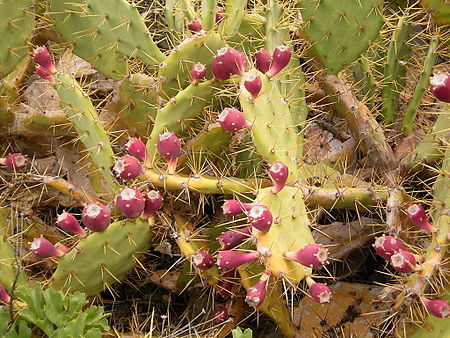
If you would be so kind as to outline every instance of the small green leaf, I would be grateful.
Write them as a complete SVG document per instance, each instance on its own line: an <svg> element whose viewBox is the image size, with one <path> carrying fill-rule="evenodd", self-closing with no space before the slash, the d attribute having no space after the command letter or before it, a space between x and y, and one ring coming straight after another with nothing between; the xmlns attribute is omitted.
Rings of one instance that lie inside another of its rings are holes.
<svg viewBox="0 0 450 338"><path fill-rule="evenodd" d="M63 303L64 295L60 292L56 291L51 288L46 289L43 294L44 295L45 303L44 308L45 314L50 321L57 327L61 327L67 322L65 310L64 312L63 307Z"/></svg>
<svg viewBox="0 0 450 338"><path fill-rule="evenodd" d="M253 336L252 330L248 328L243 332L241 328L239 327L238 327L232 330L232 332L233 338L252 338Z"/></svg>
<svg viewBox="0 0 450 338"><path fill-rule="evenodd" d="M108 323L107 317L109 317L109 314L104 314L104 311L102 307L93 306L89 308L84 312L87 314L86 323L86 328L99 328L105 331L109 330L110 329Z"/></svg>

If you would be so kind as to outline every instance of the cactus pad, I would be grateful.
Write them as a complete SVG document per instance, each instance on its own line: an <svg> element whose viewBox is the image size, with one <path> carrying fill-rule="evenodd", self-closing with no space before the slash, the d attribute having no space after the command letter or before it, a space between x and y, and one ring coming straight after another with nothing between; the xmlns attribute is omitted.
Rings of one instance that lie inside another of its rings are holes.
<svg viewBox="0 0 450 338"><path fill-rule="evenodd" d="M445 25L450 24L450 6L447 0L422 0L422 4L424 8L429 9L432 11L433 19L434 22L439 25Z"/></svg>

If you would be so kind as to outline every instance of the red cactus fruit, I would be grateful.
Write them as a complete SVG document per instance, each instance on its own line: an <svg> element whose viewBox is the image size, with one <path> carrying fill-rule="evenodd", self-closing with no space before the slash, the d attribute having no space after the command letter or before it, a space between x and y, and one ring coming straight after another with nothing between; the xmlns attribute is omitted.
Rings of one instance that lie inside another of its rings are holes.
<svg viewBox="0 0 450 338"><path fill-rule="evenodd" d="M142 161L148 166L151 166L151 159L149 154L144 143L139 139L137 138L130 138L126 144L125 145L126 150L133 156Z"/></svg>
<svg viewBox="0 0 450 338"><path fill-rule="evenodd" d="M250 75L244 82L244 86L250 94L251 95L251 99L253 100L257 98L262 88L262 81L260 76L254 75Z"/></svg>
<svg viewBox="0 0 450 338"><path fill-rule="evenodd" d="M219 63L223 69L227 72L231 74L242 75L245 70L247 66L247 60L245 54L235 49L228 46L226 46L218 50L216 58L215 58Z"/></svg>
<svg viewBox="0 0 450 338"><path fill-rule="evenodd" d="M234 132L246 128L250 128L251 124L246 120L242 112L235 108L225 108L218 116L218 121L223 130L230 132Z"/></svg>
<svg viewBox="0 0 450 338"><path fill-rule="evenodd" d="M416 260L413 254L405 250L401 250L393 254L390 258L390 263L393 268L397 271L401 273L410 273L416 270Z"/></svg>
<svg viewBox="0 0 450 338"><path fill-rule="evenodd" d="M307 267L318 268L328 263L328 250L320 244L306 244L301 250L295 251L285 252L285 256L286 258L297 262Z"/></svg>
<svg viewBox="0 0 450 338"><path fill-rule="evenodd" d="M194 265L201 270L206 270L212 268L214 265L214 260L212 255L207 252L206 252L201 251L192 256L192 260Z"/></svg>
<svg viewBox="0 0 450 338"><path fill-rule="evenodd" d="M198 32L202 30L202 26L200 22L196 20L192 20L194 21L189 22L187 26L188 28L191 32Z"/></svg>
<svg viewBox="0 0 450 338"><path fill-rule="evenodd" d="M26 157L20 153L11 153L13 154L9 154L6 158L0 158L0 164L6 166L8 169L13 170L21 170L26 166L28 162Z"/></svg>
<svg viewBox="0 0 450 338"><path fill-rule="evenodd" d="M411 222L412 223L417 226L421 227L424 231L431 232L435 232L439 230L427 221L427 216L424 208L422 205L414 204L413 204L409 206L407 210L407 214Z"/></svg>
<svg viewBox="0 0 450 338"><path fill-rule="evenodd" d="M251 227L247 226L246 227L238 229L232 229L224 232L220 235L217 238L223 250L228 250L232 249L241 244L247 239L248 239L251 231Z"/></svg>
<svg viewBox="0 0 450 338"><path fill-rule="evenodd" d="M312 298L317 302L321 304L327 303L331 303L332 294L330 289L329 288L326 284L314 282L310 285L309 286L309 292Z"/></svg>
<svg viewBox="0 0 450 338"><path fill-rule="evenodd" d="M229 282L225 281L221 281L217 283L216 292L221 296L225 298L231 295L232 294L231 290L232 291L233 284Z"/></svg>
<svg viewBox="0 0 450 338"><path fill-rule="evenodd" d="M229 312L227 307L221 307L214 313L213 317L216 323L219 324L223 323L228 320L229 316Z"/></svg>
<svg viewBox="0 0 450 338"><path fill-rule="evenodd" d="M263 48L252 56L255 66L255 68L262 72L262 73L266 73L269 71L271 63L272 58L270 54L267 50Z"/></svg>
<svg viewBox="0 0 450 338"><path fill-rule="evenodd" d="M133 179L140 175L144 171L138 159L132 156L125 155L119 158L115 163L113 169L121 178L128 179Z"/></svg>
<svg viewBox="0 0 450 338"><path fill-rule="evenodd" d="M30 250L39 257L43 258L54 257L60 257L64 255L63 251L57 249L51 242L46 239L42 237L41 237L34 239L32 243L31 242Z"/></svg>
<svg viewBox="0 0 450 338"><path fill-rule="evenodd" d="M264 205L254 205L248 213L248 219L251 225L255 228L263 233L267 233L269 231L273 221L273 217L268 207Z"/></svg>
<svg viewBox="0 0 450 338"><path fill-rule="evenodd" d="M222 9L217 9L215 16L215 23L219 23L223 18L223 17L224 10Z"/></svg>
<svg viewBox="0 0 450 338"><path fill-rule="evenodd" d="M430 79L430 89L434 96L439 100L448 103L450 103L450 74L441 72L440 72L436 74Z"/></svg>
<svg viewBox="0 0 450 338"><path fill-rule="evenodd" d="M178 157L181 151L181 146L180 141L176 135L170 132L166 132L159 135L157 144L157 148L161 156L165 159L168 164L168 170L169 174L173 174L175 171Z"/></svg>
<svg viewBox="0 0 450 338"><path fill-rule="evenodd" d="M145 205L143 215L143 216L147 218L153 216L156 211L160 209L163 203L163 199L161 195L158 191L152 190L145 194L144 193Z"/></svg>
<svg viewBox="0 0 450 338"><path fill-rule="evenodd" d="M125 217L130 218L135 218L140 216L144 210L145 204L145 200L139 190L132 188L124 188L119 194L116 199L116 205L119 210Z"/></svg>
<svg viewBox="0 0 450 338"><path fill-rule="evenodd" d="M234 216L242 214L246 211L249 211L253 206L253 204L249 203L243 203L237 200L225 200L224 204L222 206L223 214L226 215L230 216Z"/></svg>
<svg viewBox="0 0 450 338"><path fill-rule="evenodd" d="M95 232L99 232L104 230L110 225L111 221L111 213L109 209L104 205L100 203L91 203L84 208L82 212L82 221L85 227Z"/></svg>
<svg viewBox="0 0 450 338"><path fill-rule="evenodd" d="M241 253L234 251L227 250L229 251L219 251L217 257L217 264L220 268L225 269L233 269L243 264L251 261L257 259L259 255L257 252Z"/></svg>
<svg viewBox="0 0 450 338"><path fill-rule="evenodd" d="M249 288L246 295L246 299L245 299L248 304L253 307L258 307L264 302L266 294L267 284L271 274L269 271L264 271L259 281L253 286Z"/></svg>
<svg viewBox="0 0 450 338"><path fill-rule="evenodd" d="M450 313L450 307L448 301L444 300L432 300L422 296L421 298L428 312L435 316L439 318L445 318L449 317Z"/></svg>
<svg viewBox="0 0 450 338"><path fill-rule="evenodd" d="M269 170L269 175L274 183L274 186L272 190L275 193L277 193L283 189L286 183L287 179L289 175L289 171L288 167L282 162L279 161L272 163Z"/></svg>
<svg viewBox="0 0 450 338"><path fill-rule="evenodd" d="M193 63L191 70L191 75L194 81L194 83L197 83L205 77L207 71L205 65L199 62L198 62L194 64Z"/></svg>
<svg viewBox="0 0 450 338"><path fill-rule="evenodd" d="M215 78L219 80L226 80L230 78L231 77L231 73L224 69L223 62L222 62L215 58L212 63L211 66L211 70Z"/></svg>
<svg viewBox="0 0 450 338"><path fill-rule="evenodd" d="M81 236L85 236L86 234L84 230L80 225L78 221L74 216L69 213L64 211L63 213L58 216L57 221L57 226L62 229L69 233L75 234Z"/></svg>
<svg viewBox="0 0 450 338"><path fill-rule="evenodd" d="M406 250L406 247L402 241L402 240L396 237L383 235L375 240L375 243L373 244L374 248L378 255L387 260L389 260L392 255L397 252L402 250Z"/></svg>
<svg viewBox="0 0 450 338"><path fill-rule="evenodd" d="M54 73L50 71L46 68L42 66L38 65L35 68L36 74L43 79L48 81L51 82L55 82L54 75Z"/></svg>
<svg viewBox="0 0 450 338"><path fill-rule="evenodd" d="M34 49L33 53L34 61L39 65L48 69L52 69L53 65L52 59L50 53L46 47L44 46L39 46Z"/></svg>
<svg viewBox="0 0 450 338"><path fill-rule="evenodd" d="M4 286L0 283L0 301L2 301L6 303L8 303L12 300L11 299L9 295Z"/></svg>
<svg viewBox="0 0 450 338"><path fill-rule="evenodd" d="M272 55L272 61L271 66L267 74L270 77L274 76L280 72L289 62L291 58L291 52L289 48L289 47L283 45L276 47Z"/></svg>

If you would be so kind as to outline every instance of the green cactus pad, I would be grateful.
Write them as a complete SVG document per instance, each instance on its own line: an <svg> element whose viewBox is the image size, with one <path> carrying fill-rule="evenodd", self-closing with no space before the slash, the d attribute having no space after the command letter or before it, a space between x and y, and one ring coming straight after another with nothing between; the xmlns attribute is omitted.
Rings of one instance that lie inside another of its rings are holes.
<svg viewBox="0 0 450 338"><path fill-rule="evenodd" d="M34 27L34 17L32 10L33 0L2 0L0 4L0 78L4 77L15 69L16 65L25 57L28 52L27 40L31 34Z"/></svg>
<svg viewBox="0 0 450 338"><path fill-rule="evenodd" d="M255 70L252 70L242 77L240 89L241 92L239 98L245 117L252 124L251 131L255 147L258 153L264 157L271 163L277 161L281 161L287 165L290 173L288 181L294 181L297 177L297 150L299 146L295 123L294 122L286 99L282 97L277 85L265 75ZM254 74L260 76L262 80L262 89L258 97L252 103L249 92L245 88L243 84L248 74Z"/></svg>
<svg viewBox="0 0 450 338"><path fill-rule="evenodd" d="M153 41L137 9L125 0L106 1L86 0L76 0L72 1L62 0L51 0L51 7L52 17L55 22L55 29L66 39L73 42L74 53L90 62L99 71L114 79L123 78L127 73L127 64L124 56L134 57L149 65L155 65L163 60L164 56Z"/></svg>
<svg viewBox="0 0 450 338"><path fill-rule="evenodd" d="M269 231L264 234L254 228L253 233L256 237L256 244L257 248L260 253L271 252L266 259L266 268L270 270L275 276L287 278L291 283L295 284L302 280L306 275L311 273L311 268L303 266L296 262L288 260L283 256L286 251L297 251L307 244L315 243L310 228L310 223L308 219L302 192L298 188L288 187L284 187L281 191L276 194L272 193L272 188L265 188L260 190L256 198L257 203L264 205L270 208L274 221Z"/></svg>
<svg viewBox="0 0 450 338"><path fill-rule="evenodd" d="M82 291L92 296L97 294L114 283L123 279L128 271L132 268L140 254L149 249L152 236L151 228L154 222L154 218L149 218L148 221L140 219L124 221L117 221L111 224L105 231L93 233L86 238L81 240L72 250L59 260L58 266L51 279L50 284L55 288L60 289L66 292Z"/></svg>
<svg viewBox="0 0 450 338"><path fill-rule="evenodd" d="M189 84L190 71L193 64L199 62L205 65L208 70L206 76L207 79L212 77L210 66L218 50L227 44L216 32L211 31L202 35L197 35L187 38L172 51L162 64L159 72L159 76L161 80L161 90L163 99L168 99L176 95L181 90L187 87Z"/></svg>
<svg viewBox="0 0 450 338"><path fill-rule="evenodd" d="M450 24L450 6L447 0L422 0L422 4L424 8L432 10L433 20L437 25L445 25Z"/></svg>
<svg viewBox="0 0 450 338"><path fill-rule="evenodd" d="M300 4L303 21L303 31L308 40L311 42L311 53L318 58L327 69L330 74L336 74L355 60L367 49L370 42L375 40L383 23L383 17L382 12L383 0L369 0L365 1L353 0L343 0L339 1L331 0L303 0Z"/></svg>

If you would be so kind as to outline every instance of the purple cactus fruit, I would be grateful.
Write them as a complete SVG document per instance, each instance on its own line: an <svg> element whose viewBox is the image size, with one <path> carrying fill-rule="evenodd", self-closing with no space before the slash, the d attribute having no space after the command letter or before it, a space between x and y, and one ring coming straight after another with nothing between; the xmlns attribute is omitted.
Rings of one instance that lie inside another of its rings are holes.
<svg viewBox="0 0 450 338"><path fill-rule="evenodd" d="M181 146L180 141L176 135L170 132L166 132L159 135L157 144L157 148L161 156L165 159L168 164L168 170L169 174L173 174L175 171L178 157L181 151Z"/></svg>
<svg viewBox="0 0 450 338"><path fill-rule="evenodd" d="M251 225L255 228L263 233L267 233L269 231L273 221L273 217L268 207L264 205L255 205L248 211L248 219Z"/></svg>
<svg viewBox="0 0 450 338"><path fill-rule="evenodd" d="M259 281L253 286L249 288L246 295L246 299L245 299L248 304L253 307L258 307L264 302L266 294L267 284L271 274L269 271L264 271Z"/></svg>
<svg viewBox="0 0 450 338"><path fill-rule="evenodd" d="M252 59L253 59L255 66L256 69L263 73L267 73L269 71L272 60L270 53L264 48L259 51L253 55Z"/></svg>
<svg viewBox="0 0 450 338"><path fill-rule="evenodd" d="M126 144L125 145L126 150L133 156L142 161L148 166L151 166L151 159L149 154L144 143L139 139L137 138L130 138Z"/></svg>
<svg viewBox="0 0 450 338"><path fill-rule="evenodd" d="M430 79L430 89L433 95L439 100L448 103L450 103L450 74L441 72L440 72L436 74Z"/></svg>
<svg viewBox="0 0 450 338"><path fill-rule="evenodd" d="M44 46L39 46L34 49L33 53L34 61L39 65L48 69L52 69L53 65L52 59L50 53L46 47Z"/></svg>
<svg viewBox="0 0 450 338"><path fill-rule="evenodd" d="M401 273L410 273L416 270L416 260L413 254L405 250L401 250L393 254L390 258L390 263L393 268L397 271Z"/></svg>
<svg viewBox="0 0 450 338"><path fill-rule="evenodd" d="M160 209L163 203L163 199L161 195L158 191L152 190L145 194L144 193L145 205L143 215L146 218L150 217L154 215L156 211Z"/></svg>
<svg viewBox="0 0 450 338"><path fill-rule="evenodd" d="M243 203L237 200L225 200L224 204L222 206L223 214L226 215L230 216L234 216L242 214L246 211L249 211L253 206L253 204L249 203Z"/></svg>
<svg viewBox="0 0 450 338"><path fill-rule="evenodd" d="M78 221L74 216L69 213L64 211L63 213L58 216L57 221L57 226L67 232L81 236L85 236L86 234L84 230L80 225Z"/></svg>
<svg viewBox="0 0 450 338"><path fill-rule="evenodd" d="M282 162L278 161L273 163L272 163L269 170L269 175L274 183L274 185L273 190L272 188L273 193L277 193L283 189L286 183L287 179L289 175L289 171L288 167Z"/></svg>
<svg viewBox="0 0 450 338"><path fill-rule="evenodd" d="M193 64L191 70L191 75L195 84L199 82L205 77L207 71L205 65L199 62Z"/></svg>
<svg viewBox="0 0 450 338"><path fill-rule="evenodd" d="M57 249L51 242L46 239L42 237L41 237L34 239L32 243L31 242L30 250L39 257L43 258L54 257L60 257L64 255L63 251Z"/></svg>
<svg viewBox="0 0 450 338"><path fill-rule="evenodd" d="M244 86L250 94L251 95L251 99L253 100L257 98L261 90L262 86L262 81L260 76L254 75L250 75L244 82Z"/></svg>
<svg viewBox="0 0 450 338"><path fill-rule="evenodd" d="M309 292L312 298L317 302L321 304L327 303L331 303L332 294L330 289L329 288L326 284L314 282L310 285L309 286Z"/></svg>
<svg viewBox="0 0 450 338"><path fill-rule="evenodd" d="M11 153L13 154L9 154L6 158L0 158L0 164L6 166L8 169L13 170L21 170L26 166L28 162L26 157L20 153Z"/></svg>
<svg viewBox="0 0 450 338"><path fill-rule="evenodd" d="M229 251L219 251L217 257L217 264L220 268L225 269L233 269L245 263L249 262L258 258L259 256L257 252L241 253L234 251L227 250Z"/></svg>
<svg viewBox="0 0 450 338"><path fill-rule="evenodd" d="M374 248L378 255L384 259L389 260L393 254L397 252L402 250L406 250L406 247L402 241L402 240L396 237L383 235L375 240Z"/></svg>
<svg viewBox="0 0 450 338"><path fill-rule="evenodd" d="M428 312L432 314L434 316L440 318L447 318L450 314L450 307L448 301L444 300L432 300L425 298L427 297L422 296L421 298Z"/></svg>
<svg viewBox="0 0 450 338"><path fill-rule="evenodd" d="M235 108L225 108L218 116L218 121L223 130L230 132L234 132L243 129L252 127L251 125L245 118L242 112Z"/></svg>
<svg viewBox="0 0 450 338"><path fill-rule="evenodd" d="M246 226L246 227L238 229L234 229L228 230L224 232L220 235L217 238L223 250L228 250L232 249L241 244L247 239L248 239L251 231L251 227L250 226Z"/></svg>
<svg viewBox="0 0 450 338"><path fill-rule="evenodd" d="M231 73L226 70L222 62L215 58L212 63L211 66L211 70L215 78L219 80L226 80L230 78L231 77Z"/></svg>
<svg viewBox="0 0 450 338"><path fill-rule="evenodd" d="M113 169L121 178L128 179L133 179L140 175L144 171L138 159L132 156L127 155L119 158L115 163Z"/></svg>
<svg viewBox="0 0 450 338"><path fill-rule="evenodd" d="M116 199L116 205L119 210L125 217L130 218L135 218L140 216L144 210L145 204L145 200L139 190L132 188L124 188L119 194Z"/></svg>
<svg viewBox="0 0 450 338"><path fill-rule="evenodd" d="M200 32L202 30L202 26L200 22L198 20L194 20L190 22L189 22L187 26L188 29L192 32Z"/></svg>
<svg viewBox="0 0 450 338"><path fill-rule="evenodd" d="M290 48L284 45L283 45L276 47L272 55L272 62L269 70L266 74L270 77L272 77L279 73L289 62L291 58L291 53Z"/></svg>
<svg viewBox="0 0 450 338"><path fill-rule="evenodd" d="M104 205L100 203L91 203L84 208L82 212L82 221L85 227L95 232L99 232L104 230L110 225L111 221L111 213L109 209Z"/></svg>
<svg viewBox="0 0 450 338"><path fill-rule="evenodd" d="M12 300L11 299L9 295L4 286L0 283L0 301L2 301L6 303L8 303Z"/></svg>
<svg viewBox="0 0 450 338"><path fill-rule="evenodd" d="M216 323L219 324L223 323L228 320L229 316L229 312L227 307L220 307L213 315L213 317Z"/></svg>
<svg viewBox="0 0 450 338"><path fill-rule="evenodd" d="M420 227L425 231L433 233L439 230L427 221L427 216L424 208L422 205L414 204L413 204L409 206L407 210L407 214L412 224Z"/></svg>
<svg viewBox="0 0 450 338"><path fill-rule="evenodd" d="M215 16L215 23L219 23L223 18L224 10L222 9L217 9Z"/></svg>
<svg viewBox="0 0 450 338"><path fill-rule="evenodd" d="M328 263L328 250L320 244L306 244L301 250L295 251L285 252L285 256L286 258L297 262L307 267L318 268Z"/></svg>
<svg viewBox="0 0 450 338"><path fill-rule="evenodd" d="M235 49L228 46L226 46L218 50L216 59L219 63L221 62L223 69L227 72L231 74L242 75L245 70L247 66L247 60L245 54Z"/></svg>
<svg viewBox="0 0 450 338"><path fill-rule="evenodd" d="M200 251L194 255L193 255L192 259L193 263L198 269L203 270L207 270L213 267L214 265L214 260L212 255L207 252Z"/></svg>

